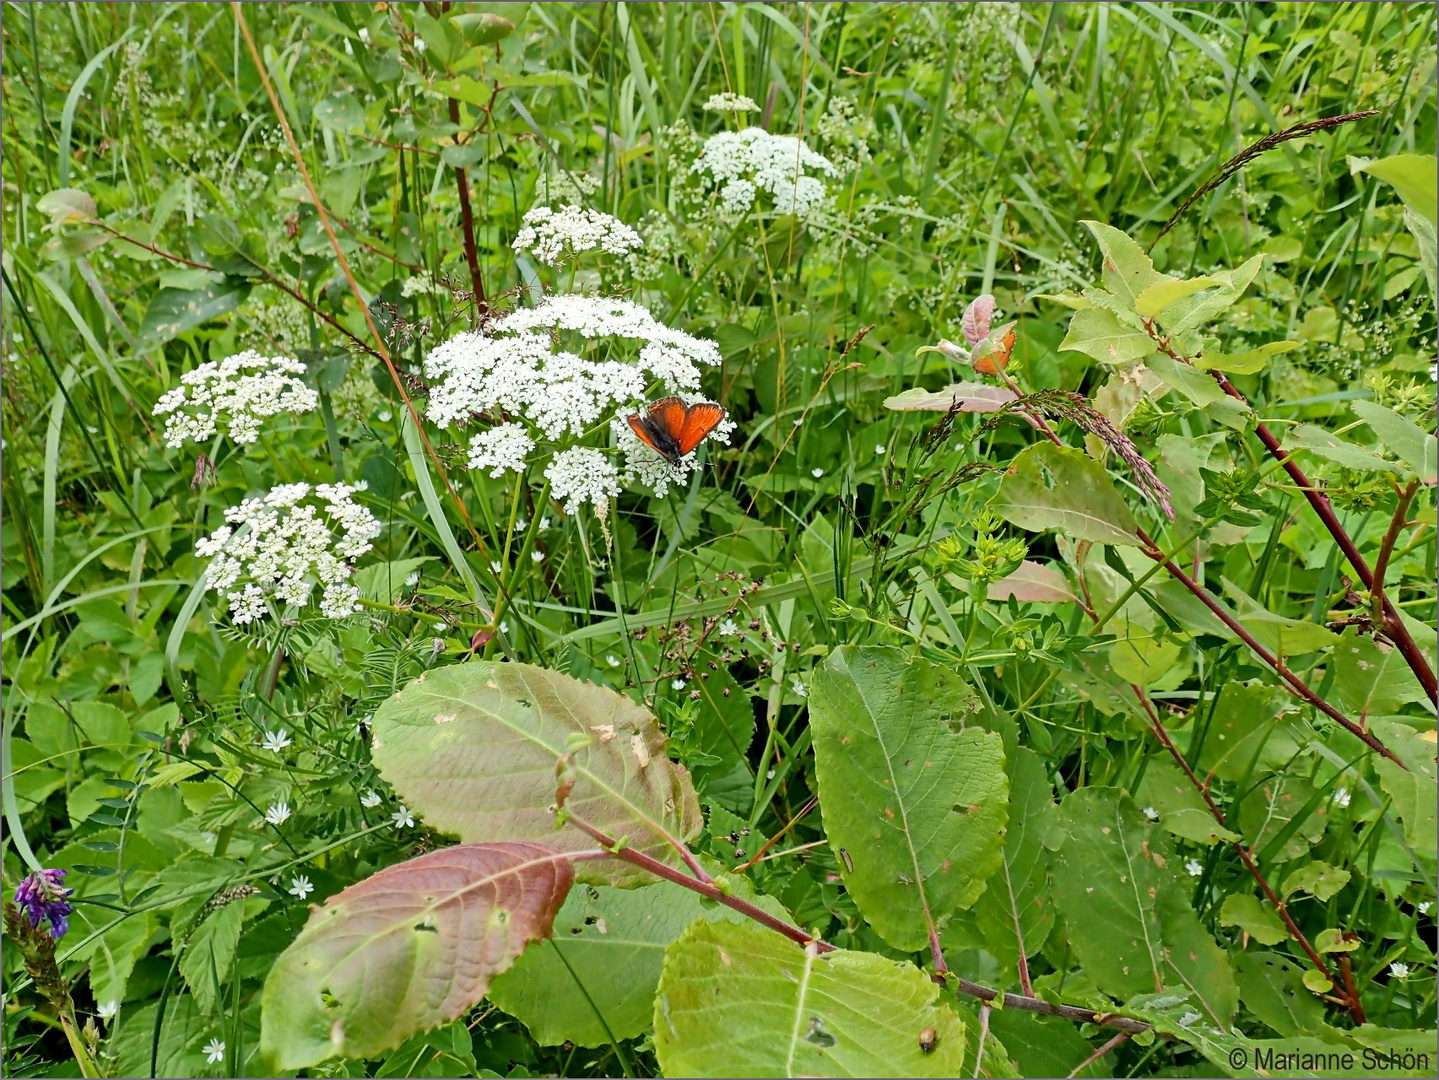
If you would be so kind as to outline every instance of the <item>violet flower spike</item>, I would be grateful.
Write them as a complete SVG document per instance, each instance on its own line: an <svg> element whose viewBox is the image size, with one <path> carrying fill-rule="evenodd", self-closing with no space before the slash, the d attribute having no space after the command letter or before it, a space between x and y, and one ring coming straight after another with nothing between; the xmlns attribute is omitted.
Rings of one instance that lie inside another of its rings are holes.
<svg viewBox="0 0 1439 1080"><path fill-rule="evenodd" d="M57 941L68 931L68 916L74 911L67 898L74 894L74 888L64 887L62 883L67 874L66 869L43 869L26 876L16 888L15 899L17 904L24 908L33 927L38 928L42 920L48 920L50 936Z"/></svg>

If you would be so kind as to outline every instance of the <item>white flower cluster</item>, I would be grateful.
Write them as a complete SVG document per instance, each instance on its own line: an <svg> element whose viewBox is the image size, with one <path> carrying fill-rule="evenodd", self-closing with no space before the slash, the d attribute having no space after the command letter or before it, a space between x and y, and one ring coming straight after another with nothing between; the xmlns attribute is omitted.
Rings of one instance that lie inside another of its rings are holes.
<svg viewBox="0 0 1439 1080"><path fill-rule="evenodd" d="M612 255L625 256L642 246L642 240L636 231L610 215L570 204L555 210L548 206L538 206L527 212L511 247L518 252L533 251L537 259L547 265L556 266L567 257L577 258L581 253L598 249Z"/></svg>
<svg viewBox="0 0 1439 1080"><path fill-rule="evenodd" d="M600 449L587 446L575 446L556 453L544 473L550 482L551 492L555 498L563 501L565 514L575 515L586 501L599 508L620 492L619 469Z"/></svg>
<svg viewBox="0 0 1439 1080"><path fill-rule="evenodd" d="M296 606L306 604L317 581L323 588L320 611L327 618L343 618L358 610L358 590L347 582L352 570L348 562L369 551L382 527L368 509L354 502L351 495L365 485L321 484L313 490L329 522L322 519L320 506L303 502L310 494L310 484L278 485L262 498L247 499L226 511L226 524L195 545L198 557L212 559L207 569L208 588L227 597L233 621L243 626L267 615L271 599Z"/></svg>
<svg viewBox="0 0 1439 1080"><path fill-rule="evenodd" d="M639 439L623 416L618 416L611 422L617 445L624 455L625 465L620 478L625 484L636 481L653 492L656 498L664 498L672 485L679 486L691 472L698 468L697 453L693 452L682 457L677 465L672 465L662 456ZM706 438L727 444L736 424L726 416ZM678 394L688 405L703 399L698 394Z"/></svg>
<svg viewBox="0 0 1439 1080"><path fill-rule="evenodd" d="M705 112L728 112L741 113L759 111L759 106L749 97L729 92L712 94L701 107Z"/></svg>
<svg viewBox="0 0 1439 1080"><path fill-rule="evenodd" d="M491 478L500 478L506 471L524 472L526 455L534 448L535 443L523 425L516 423L504 423L480 432L471 439L468 460L469 468L475 470L489 469Z"/></svg>
<svg viewBox="0 0 1439 1080"><path fill-rule="evenodd" d="M190 441L198 442L214 437L219 423L226 423L228 435L237 443L254 443L263 419L283 412L302 413L315 410L319 396L296 376L304 374L304 366L296 360L264 357L251 349L220 361L204 363L181 376L181 385L161 395L153 410L154 417L165 417L165 443L175 449Z"/></svg>
<svg viewBox="0 0 1439 1080"><path fill-rule="evenodd" d="M708 138L699 157L690 168L692 173L710 175L718 186L723 212L732 217L750 210L761 193L770 194L776 213L802 216L825 201L826 189L821 179L806 172L810 170L825 176L838 175L834 165L824 156L810 149L797 137L772 134L758 127L750 127L737 132L723 132Z"/></svg>
<svg viewBox="0 0 1439 1080"><path fill-rule="evenodd" d="M612 407L640 400L650 379L659 379L668 391L697 388L700 376L697 364L719 365L718 345L663 326L643 307L628 300L557 294L533 309L520 309L493 323L489 333L463 332L429 353L424 371L431 384L428 415L438 426L447 427L497 409L526 418L550 440L580 435ZM574 332L589 340L612 337L643 341L636 361L589 360L567 351L556 351L546 330ZM486 443L483 450L495 453L499 445ZM517 444L511 438L506 447L512 451Z"/></svg>

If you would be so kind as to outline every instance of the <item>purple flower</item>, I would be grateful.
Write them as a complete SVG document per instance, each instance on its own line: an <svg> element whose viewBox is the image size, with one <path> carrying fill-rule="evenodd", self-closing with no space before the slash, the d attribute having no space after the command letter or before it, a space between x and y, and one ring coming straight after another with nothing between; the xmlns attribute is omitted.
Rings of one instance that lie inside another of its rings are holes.
<svg viewBox="0 0 1439 1080"><path fill-rule="evenodd" d="M32 926L38 928L42 920L49 920L51 938L58 940L68 931L68 917L73 911L72 905L66 899L73 894L74 889L64 887L62 883L67 874L66 869L43 869L26 876L16 888L15 901L26 910Z"/></svg>

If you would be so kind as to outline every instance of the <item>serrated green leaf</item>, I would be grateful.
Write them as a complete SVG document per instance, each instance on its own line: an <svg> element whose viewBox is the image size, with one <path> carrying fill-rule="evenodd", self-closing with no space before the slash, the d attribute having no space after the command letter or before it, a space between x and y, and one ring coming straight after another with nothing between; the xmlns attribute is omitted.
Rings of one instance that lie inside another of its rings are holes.
<svg viewBox="0 0 1439 1080"><path fill-rule="evenodd" d="M916 950L929 942L927 921L941 926L956 910L972 906L999 865L1008 811L1008 788L1001 737L966 722L979 708L978 698L957 676L923 659L908 660L895 648L845 648L832 652L811 682L810 711L818 784L829 842L839 859L845 884L877 933L897 949Z"/></svg>
<svg viewBox="0 0 1439 1080"><path fill-rule="evenodd" d="M695 767L695 781L703 785L706 801L746 815L752 810L754 777L747 756L756 728L755 714L748 694L734 679L725 666L694 683L700 694L699 712L695 720L695 741L700 751L719 759L716 764Z"/></svg>
<svg viewBox="0 0 1439 1080"><path fill-rule="evenodd" d="M146 352L209 320L235 310L249 293L250 285L245 282L228 279L220 283L211 283L194 290L158 289L151 298L141 322L136 352Z"/></svg>
<svg viewBox="0 0 1439 1080"><path fill-rule="evenodd" d="M1320 427L1310 424L1296 424L1285 437L1285 448L1292 452L1305 451L1350 469L1368 472L1378 471L1399 474L1404 472L1403 468L1368 449L1348 441Z"/></svg>
<svg viewBox="0 0 1439 1080"><path fill-rule="evenodd" d="M545 938L573 880L572 864L564 853L538 844L496 843L453 846L386 868L329 898L267 973L263 994L261 1050L274 1068L304 1069L333 1057L370 1057L391 1049L413 1035L457 1018L483 997L492 977L509 967L529 942Z"/></svg>
<svg viewBox="0 0 1439 1080"><path fill-rule="evenodd" d="M1335 674L1334 691L1343 707L1359 719L1394 714L1405 704L1421 701L1425 696L1423 688L1399 651L1392 646L1382 647L1371 638L1348 629L1337 642L1332 659Z"/></svg>
<svg viewBox="0 0 1439 1080"><path fill-rule="evenodd" d="M1439 226L1439 196L1435 196L1439 183L1435 156L1426 154L1400 154L1374 161L1363 166L1363 170L1393 186L1406 206L1435 226Z"/></svg>
<svg viewBox="0 0 1439 1080"><path fill-rule="evenodd" d="M205 917L190 935L180 959L179 968L201 1012L207 1015L212 1013L221 997L239 942L244 920L244 903L232 902Z"/></svg>
<svg viewBox="0 0 1439 1080"><path fill-rule="evenodd" d="M1286 877L1281 890L1281 896L1286 899L1297 892L1308 892L1321 901L1327 901L1340 892L1352 878L1349 871L1322 861L1314 861L1304 865Z"/></svg>
<svg viewBox="0 0 1439 1080"><path fill-rule="evenodd" d="M1196 357L1193 362L1194 366L1202 370L1216 370L1237 374L1253 374L1263 369L1271 357L1302 347L1301 342L1287 340L1268 343L1255 349L1233 354L1213 352Z"/></svg>
<svg viewBox="0 0 1439 1080"><path fill-rule="evenodd" d="M403 800L433 826L471 843L499 840L534 840L568 851L593 849L595 842L578 828L555 829L556 766L571 753L571 736L582 736L588 745L574 752L568 768L575 783L565 808L615 839L626 839L629 847L672 865L681 861L668 836L685 841L697 835L703 824L689 773L666 756L666 738L653 715L616 692L553 671L524 664L472 662L441 668L419 678L382 704L374 716L373 762ZM646 872L616 860L582 862L577 869L580 880L601 884L638 884L652 880Z"/></svg>
<svg viewBox="0 0 1439 1080"><path fill-rule="evenodd" d="M1359 400L1352 403L1353 412L1371 428L1380 441L1415 472L1426 485L1434 485L1439 478L1439 470L1435 467L1439 458L1439 440L1399 414L1372 401Z"/></svg>
<svg viewBox="0 0 1439 1080"><path fill-rule="evenodd" d="M1218 279L1204 276L1190 279L1168 279L1146 287L1135 297L1135 312L1142 318L1156 318L1172 305L1205 289L1214 288L1222 284Z"/></svg>
<svg viewBox="0 0 1439 1080"><path fill-rule="evenodd" d="M1146 288L1172 280L1154 269L1152 260L1134 240L1121 231L1109 225L1094 220L1081 220L1098 242L1103 257L1102 276L1105 288L1121 299L1129 310L1134 310L1139 296Z"/></svg>
<svg viewBox="0 0 1439 1080"><path fill-rule="evenodd" d="M1099 543L1138 546L1135 520L1102 467L1080 450L1057 446L1047 441L1034 444L1016 456L1007 470L998 491L988 504L993 511L1011 523L1035 532L1053 528L1072 540L1088 540Z"/></svg>
<svg viewBox="0 0 1439 1080"><path fill-rule="evenodd" d="M1252 684L1230 683L1222 688L1194 768L1202 776L1210 772L1222 779L1236 781L1244 778L1257 752L1259 767L1281 765L1298 749L1295 736L1289 729L1295 721L1287 706L1275 704L1272 687L1257 683Z"/></svg>
<svg viewBox="0 0 1439 1080"><path fill-rule="evenodd" d="M697 921L667 951L654 1011L654 1044L661 1068L666 1076L877 1077L949 1077L962 1075L966 1037L964 1023L940 1002L940 989L914 966L870 953L836 951L820 954L753 925ZM930 1028L935 1033L931 1052L921 1049L920 1034Z"/></svg>
<svg viewBox="0 0 1439 1080"><path fill-rule="evenodd" d="M1083 353L1104 364L1119 365L1147 357L1157 351L1156 344L1145 331L1125 324L1112 312L1097 307L1078 310L1071 319L1066 336L1059 346L1060 351L1075 351Z"/></svg>
<svg viewBox="0 0 1439 1080"><path fill-rule="evenodd" d="M1217 271L1210 275L1211 279L1220 283L1218 288L1185 298L1173 304L1166 313L1166 328L1173 335L1185 334L1209 322L1238 300L1248 288L1262 267L1264 255L1254 256L1233 270Z"/></svg>
<svg viewBox="0 0 1439 1080"><path fill-rule="evenodd" d="M1413 849L1432 859L1439 837L1436 833L1436 806L1439 802L1439 790L1436 786L1436 743L1424 738L1407 725L1390 721L1376 721L1373 726L1376 736L1400 758L1407 769L1377 755L1373 761L1383 789L1393 800L1394 809L1403 825L1406 840Z"/></svg>

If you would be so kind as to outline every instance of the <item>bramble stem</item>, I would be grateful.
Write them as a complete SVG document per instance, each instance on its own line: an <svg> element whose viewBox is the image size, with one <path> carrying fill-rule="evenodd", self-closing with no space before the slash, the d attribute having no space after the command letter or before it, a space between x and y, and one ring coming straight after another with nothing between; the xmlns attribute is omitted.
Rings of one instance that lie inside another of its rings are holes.
<svg viewBox="0 0 1439 1080"><path fill-rule="evenodd" d="M1407 521L1408 512L1419 486L1417 477L1401 490L1396 484L1397 505L1389 526L1382 540L1373 571L1373 580L1370 587L1372 616L1376 625L1385 626L1385 609L1388 602L1383 588L1390 559L1399 534Z"/></svg>

